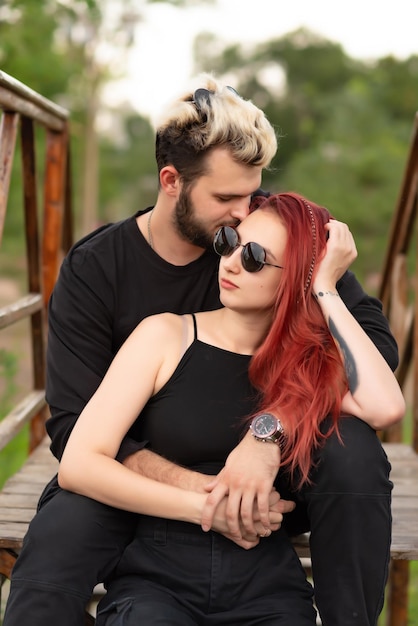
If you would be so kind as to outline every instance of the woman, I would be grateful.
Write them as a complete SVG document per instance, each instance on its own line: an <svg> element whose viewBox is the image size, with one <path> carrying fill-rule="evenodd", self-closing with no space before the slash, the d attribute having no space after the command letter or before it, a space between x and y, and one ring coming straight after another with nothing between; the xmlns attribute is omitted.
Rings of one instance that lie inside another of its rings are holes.
<svg viewBox="0 0 418 626"><path fill-rule="evenodd" d="M352 237L345 224L330 219L329 212L293 194L281 194L260 200L260 206L235 229L226 225L215 236L214 249L220 254L219 287L224 308L191 316L157 315L143 321L120 350L103 381L76 424L60 464L59 485L115 507L143 514L137 528L142 550L127 549L99 611L97 625L148 623L177 625L220 624L308 625L316 623L311 591L297 557L282 528L272 532L258 523L257 536L245 536L245 550L221 535L227 528L222 506L218 512L214 532L203 533L199 526L206 495L167 486L134 473L113 460L128 429L136 439L149 440L151 448L176 462L209 474L216 474L251 422L254 437L277 447L283 470L289 472L296 485L309 481L313 452L336 427L340 412L356 415L374 428L385 428L404 414L402 393L389 367L341 301L335 289L336 280L354 260L356 252ZM259 413L271 414L276 433L269 437L260 427ZM271 497L270 526L277 529L281 520ZM320 430L326 418L332 422L331 428Z"/></svg>

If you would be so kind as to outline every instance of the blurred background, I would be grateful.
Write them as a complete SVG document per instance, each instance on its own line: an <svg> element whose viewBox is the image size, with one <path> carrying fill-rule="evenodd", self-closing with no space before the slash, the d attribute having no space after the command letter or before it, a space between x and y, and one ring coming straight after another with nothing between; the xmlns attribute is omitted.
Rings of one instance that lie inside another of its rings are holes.
<svg viewBox="0 0 418 626"><path fill-rule="evenodd" d="M414 0L402 0L382 6L380 1L337 3L327 0L303 0L286 3L276 0L238 3L233 0L179 0L160 2L141 0L4 0L0 2L0 69L71 111L74 200L76 239L103 222L118 220L154 202L157 188L153 122L160 109L180 92L189 77L203 71L214 72L263 109L281 137L273 169L264 176L264 187L273 191L296 190L327 206L335 216L350 223L360 252L355 271L370 292L374 290L407 155L414 116L418 108L418 40L416 33L418 6ZM13 178L3 248L17 252L22 222L21 195L18 173Z"/></svg>
<svg viewBox="0 0 418 626"><path fill-rule="evenodd" d="M165 104L178 95L190 77L204 71L213 72L263 109L280 136L279 149L271 170L264 175L263 186L273 192L295 190L327 207L337 218L349 223L360 253L353 269L369 294L376 294L392 219L406 163L415 114L418 109L418 5L416 0L399 0L395 3L355 0L343 4L332 0L260 0L256 2L229 0L0 0L0 69L70 111L73 193L76 239L105 222L120 220L154 203L157 191L157 174L154 159L154 121ZM22 191L20 183L20 155L15 160L0 259L0 305L25 292ZM0 347L0 418L25 388L26 362L31 347L23 343L19 327L15 335ZM20 450L9 449L1 458L0 483L21 461ZM38 164L42 164L44 145L39 135L37 149ZM418 588L417 574L411 583Z"/></svg>

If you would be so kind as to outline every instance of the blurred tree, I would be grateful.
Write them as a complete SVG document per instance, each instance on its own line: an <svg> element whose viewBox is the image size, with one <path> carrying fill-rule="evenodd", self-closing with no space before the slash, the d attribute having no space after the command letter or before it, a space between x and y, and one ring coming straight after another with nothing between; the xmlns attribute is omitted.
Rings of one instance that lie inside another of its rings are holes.
<svg viewBox="0 0 418 626"><path fill-rule="evenodd" d="M418 56L401 61L389 56L370 63L350 59L340 45L305 29L299 30L250 48L237 43L227 45L210 33L202 33L195 41L195 71L212 71L225 78L263 109L276 128L280 138L279 149L271 170L265 174L264 185L274 191L292 187L331 207L339 218L350 220L362 251L362 263L373 271L379 267L383 251L381 247L386 235L404 167L413 116L417 107L416 88ZM120 217L155 197L157 182L153 161L153 132L147 122L126 104L113 111L104 101L103 87L124 74L127 52L134 39L134 30L146 1L120 0L5 0L0 6L0 68L71 110L72 119L72 144L76 186L75 203L84 220L80 234L115 216ZM198 0L174 0L168 4L182 7L199 4Z"/></svg>
<svg viewBox="0 0 418 626"><path fill-rule="evenodd" d="M138 210L154 204L158 188L158 179L155 161L152 157L155 139L154 132L147 120L128 109L122 115L117 118L119 122L117 130L112 124L106 133L102 133L101 142L101 169L106 175L101 176L100 185L100 195L101 221L106 222L125 218L128 211ZM119 139L116 145L114 139L115 130Z"/></svg>
<svg viewBox="0 0 418 626"><path fill-rule="evenodd" d="M373 91L375 100L380 102L383 107L390 111L394 119L408 121L413 117L418 107L417 87L418 79L418 55L413 55L404 60L399 60L390 55L377 61L370 75L370 89Z"/></svg>
<svg viewBox="0 0 418 626"><path fill-rule="evenodd" d="M264 110L280 136L278 151L271 171L264 175L264 186L274 191L289 189L299 191L325 205L339 218L349 222L356 237L360 254L357 271L362 275L374 275L380 267L409 147L409 139L415 112L418 107L417 91L418 57L413 56L404 61L389 57L370 63L355 60L346 55L341 46L305 29L299 29L280 38L267 41L250 49L239 44L225 45L211 33L201 34L195 41L196 70L212 70L228 79L244 97L250 98Z"/></svg>
<svg viewBox="0 0 418 626"><path fill-rule="evenodd" d="M0 65L2 69L41 94L68 108L71 113L72 146L74 153L75 202L83 218L82 232L96 220L97 206L98 154L97 136L95 128L102 84L117 75L121 68L127 48L131 45L137 16L131 1L120 2L88 0L6 0L1 8L0 17Z"/></svg>
<svg viewBox="0 0 418 626"><path fill-rule="evenodd" d="M118 111L109 109L103 95L104 87L124 75L127 64L127 55L134 41L136 28L145 6L158 0L59 0L3 0L0 4L0 68L40 93L70 110L74 172L74 196L76 212L82 222L77 230L82 234L92 229L101 219L98 203L99 193L99 179L118 184L118 179L104 169L106 165L100 154L101 130L100 120L105 113L108 119L112 113L114 129L124 127L129 133L129 126L123 118L132 116L132 112L123 107ZM183 7L215 0L164 0L167 4ZM14 212L8 232L19 231L21 223L21 212ZM120 138L115 137L114 144L115 153L120 155L122 150ZM10 194L10 203L17 195L19 190L12 187ZM108 155L112 144L108 136L105 140ZM152 140L148 145L150 159L153 152ZM136 181L142 173L136 172ZM16 171L15 180L20 179Z"/></svg>

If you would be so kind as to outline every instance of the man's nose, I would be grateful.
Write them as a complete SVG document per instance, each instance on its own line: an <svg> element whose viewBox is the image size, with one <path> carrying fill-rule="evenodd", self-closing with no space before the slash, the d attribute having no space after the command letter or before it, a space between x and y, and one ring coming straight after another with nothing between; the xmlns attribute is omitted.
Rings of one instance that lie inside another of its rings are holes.
<svg viewBox="0 0 418 626"><path fill-rule="evenodd" d="M240 222L248 216L249 212L250 198L246 197L246 198L237 199L231 211L231 216L236 220Z"/></svg>

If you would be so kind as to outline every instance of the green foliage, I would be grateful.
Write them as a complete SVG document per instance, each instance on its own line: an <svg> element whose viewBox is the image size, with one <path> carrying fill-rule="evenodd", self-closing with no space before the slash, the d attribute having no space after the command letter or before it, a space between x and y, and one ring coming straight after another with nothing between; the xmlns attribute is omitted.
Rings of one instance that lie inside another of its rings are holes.
<svg viewBox="0 0 418 626"><path fill-rule="evenodd" d="M0 418L4 416L11 408L11 402L17 390L15 380L17 372L17 360L14 354L4 349L0 349L0 379L2 382L2 391L0 399Z"/></svg>
<svg viewBox="0 0 418 626"><path fill-rule="evenodd" d="M237 43L222 48L214 35L206 33L195 42L198 71L214 68L218 74L236 78L233 84L244 97L250 98L263 109L277 131L280 141L272 170L264 174L264 185L272 191L295 190L328 207L337 218L348 222L355 236L359 254L355 269L360 278L377 275L381 268L390 227L409 150L410 134L418 104L417 89L418 55L402 61L389 56L371 64L351 59L339 45L304 29L299 29L280 38L265 42L251 50Z"/></svg>
<svg viewBox="0 0 418 626"><path fill-rule="evenodd" d="M0 451L0 490L7 479L15 473L22 465L27 457L29 441L28 427L26 426L4 449Z"/></svg>
<svg viewBox="0 0 418 626"><path fill-rule="evenodd" d="M100 196L100 220L104 222L121 219L141 208L152 205L155 201L158 185L157 169L154 160L149 157L154 152L154 132L147 120L134 113L127 113L125 117L121 120L117 146L111 137L102 137L100 145L100 163L101 181L99 190Z"/></svg>
<svg viewBox="0 0 418 626"><path fill-rule="evenodd" d="M212 4L216 3L216 0L148 0L149 4L162 3L168 4L176 7L183 8L195 6L199 6L203 4Z"/></svg>
<svg viewBox="0 0 418 626"><path fill-rule="evenodd" d="M0 420L11 411L17 389L16 379L17 371L17 359L15 354L4 349L0 349L0 374L1 388L0 403ZM0 489L6 479L14 473L21 465L25 459L28 443L27 429L24 430L7 445L4 449L0 451Z"/></svg>

